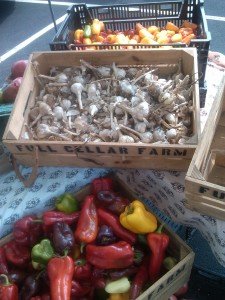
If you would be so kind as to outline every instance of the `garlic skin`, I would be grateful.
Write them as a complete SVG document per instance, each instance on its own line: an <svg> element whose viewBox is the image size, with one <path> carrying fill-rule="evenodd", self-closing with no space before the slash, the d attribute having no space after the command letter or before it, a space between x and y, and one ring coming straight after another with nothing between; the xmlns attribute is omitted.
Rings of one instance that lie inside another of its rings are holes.
<svg viewBox="0 0 225 300"><path fill-rule="evenodd" d="M166 138L169 140L177 138L177 130L174 128L172 128L166 131Z"/></svg>
<svg viewBox="0 0 225 300"><path fill-rule="evenodd" d="M137 122L135 125L134 129L139 132L142 133L144 133L145 132L147 127L145 123L143 122Z"/></svg>
<svg viewBox="0 0 225 300"><path fill-rule="evenodd" d="M56 106L53 110L54 117L55 117L57 121L58 119L58 121L63 119L64 117L64 111L62 107L60 106Z"/></svg>
<svg viewBox="0 0 225 300"><path fill-rule="evenodd" d="M126 76L126 71L124 69L116 67L115 63L112 64L112 69L114 74L116 78L120 80L125 78Z"/></svg>
<svg viewBox="0 0 225 300"><path fill-rule="evenodd" d="M78 103L80 110L83 110L83 104L81 98L82 90L83 92L84 88L82 84L80 83L74 83L71 87L71 91L76 95L78 102Z"/></svg>
<svg viewBox="0 0 225 300"><path fill-rule="evenodd" d="M95 116L96 115L98 111L98 107L94 104L90 105L90 106L88 110L91 116Z"/></svg>
<svg viewBox="0 0 225 300"><path fill-rule="evenodd" d="M154 128L153 134L153 138L155 142L161 141L165 141L165 135L164 131L160 128L159 127L155 129Z"/></svg>
<svg viewBox="0 0 225 300"><path fill-rule="evenodd" d="M93 100L97 98L97 89L95 84L93 83L89 85L87 90L88 98L88 99Z"/></svg>
<svg viewBox="0 0 225 300"><path fill-rule="evenodd" d="M119 82L120 87L122 94L126 95L127 96L134 96L136 89L136 87L134 85L130 84L128 80L123 80Z"/></svg>
<svg viewBox="0 0 225 300"><path fill-rule="evenodd" d="M148 131L149 132L146 132L142 133L141 137L141 141L144 143L152 143L154 141L153 134L152 133Z"/></svg>
<svg viewBox="0 0 225 300"><path fill-rule="evenodd" d="M170 124L175 124L176 123L176 119L175 115L171 113L168 113L164 116L165 120L166 121Z"/></svg>
<svg viewBox="0 0 225 300"><path fill-rule="evenodd" d="M37 76L41 85L39 94L35 99L34 107L30 109L28 117L28 128L32 133L31 138L38 139L36 132L41 139L60 140L87 141L99 141L130 143L169 143L173 144L181 142L184 137L187 144L194 143L188 140L194 134L193 117L194 112L193 105L193 85L189 76L181 74L181 66L174 64L178 70L176 74L166 74L164 78L160 78L161 70L160 64L153 70L151 66L122 67L113 63L109 65L96 67L87 62L81 60L81 66L71 67L56 67L51 69L51 76L42 75L37 72ZM166 64L162 64L163 69ZM45 133L46 138L42 138Z"/></svg>
<svg viewBox="0 0 225 300"><path fill-rule="evenodd" d="M71 106L71 101L68 99L63 99L61 102L61 107L64 109L62 110L68 111Z"/></svg>

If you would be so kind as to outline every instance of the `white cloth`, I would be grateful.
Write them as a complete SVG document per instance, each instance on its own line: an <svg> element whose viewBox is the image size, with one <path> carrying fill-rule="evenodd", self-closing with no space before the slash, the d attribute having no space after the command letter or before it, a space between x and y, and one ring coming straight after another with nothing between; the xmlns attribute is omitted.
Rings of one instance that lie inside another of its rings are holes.
<svg viewBox="0 0 225 300"><path fill-rule="evenodd" d="M130 185L130 188L152 208L157 207L160 211L155 210L158 215L161 211L165 216L167 222L171 218L172 229L176 223L197 228L208 242L216 258L221 265L225 267L225 222L211 218L189 210L184 206L184 183L185 173L170 171L165 172L154 170L141 170L119 169L115 171L122 181ZM15 220L33 212L38 213L42 212L53 207L54 197L58 196L66 191L78 191L80 188L89 183L95 178L108 173L111 169L75 168L71 168L43 167L39 169L39 175L33 186L29 188L25 188L21 182L16 177L13 171L0 175L0 237L9 233ZM222 78L223 70L217 68L212 64L207 67L206 77L208 93L206 99L205 108L201 110L201 127L203 128L209 111L215 97L215 93ZM23 170L24 174L29 173L30 169L25 167Z"/></svg>

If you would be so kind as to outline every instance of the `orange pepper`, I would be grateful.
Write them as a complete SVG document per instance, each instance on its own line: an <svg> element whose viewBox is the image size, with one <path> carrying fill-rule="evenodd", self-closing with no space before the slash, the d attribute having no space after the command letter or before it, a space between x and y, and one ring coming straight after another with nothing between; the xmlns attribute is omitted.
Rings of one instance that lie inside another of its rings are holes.
<svg viewBox="0 0 225 300"><path fill-rule="evenodd" d="M132 40L136 40L137 42L138 43L139 43L141 39L139 35L134 35L132 38Z"/></svg>
<svg viewBox="0 0 225 300"><path fill-rule="evenodd" d="M171 30L177 32L179 31L179 29L176 25L171 22L167 22L166 27L165 26L166 30Z"/></svg>
<svg viewBox="0 0 225 300"><path fill-rule="evenodd" d="M109 34L106 39L108 43L112 44L115 43L116 39L116 35L112 34Z"/></svg>
<svg viewBox="0 0 225 300"><path fill-rule="evenodd" d="M196 36L193 34L191 34L187 36L182 39L182 42L188 45L190 44L191 40L195 38Z"/></svg>
<svg viewBox="0 0 225 300"><path fill-rule="evenodd" d="M93 43L92 42L90 38L83 38L83 44L89 45Z"/></svg>
<svg viewBox="0 0 225 300"><path fill-rule="evenodd" d="M83 37L84 33L85 32L81 29L77 29L74 33L74 39L77 40L81 41Z"/></svg>
<svg viewBox="0 0 225 300"><path fill-rule="evenodd" d="M136 32L137 30L138 34L141 29L146 29L141 23L137 23L135 26Z"/></svg>
<svg viewBox="0 0 225 300"><path fill-rule="evenodd" d="M182 25L182 27L189 28L193 28L191 29L196 30L198 26L197 24L190 22L187 20L185 20Z"/></svg>

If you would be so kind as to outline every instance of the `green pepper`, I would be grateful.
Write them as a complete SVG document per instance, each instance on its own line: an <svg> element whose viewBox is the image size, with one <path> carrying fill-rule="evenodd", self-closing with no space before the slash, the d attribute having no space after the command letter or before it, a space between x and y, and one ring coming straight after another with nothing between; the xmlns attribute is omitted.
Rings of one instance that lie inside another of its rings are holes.
<svg viewBox="0 0 225 300"><path fill-rule="evenodd" d="M34 261L32 261L32 265L35 270L43 270L45 267L45 265Z"/></svg>
<svg viewBox="0 0 225 300"><path fill-rule="evenodd" d="M71 213L77 211L78 211L79 207L78 202L72 194L66 193L60 196L56 199L56 208L60 211L64 212L65 213Z"/></svg>
<svg viewBox="0 0 225 300"><path fill-rule="evenodd" d="M35 245L32 249L31 251L31 255L32 261L37 263L46 265L51 258L53 257L54 253L54 252L53 248L49 239L43 239L40 243Z"/></svg>
<svg viewBox="0 0 225 300"><path fill-rule="evenodd" d="M171 270L178 262L176 258L169 256L167 257L163 260L163 265L166 270Z"/></svg>
<svg viewBox="0 0 225 300"><path fill-rule="evenodd" d="M92 33L91 28L91 26L89 25L85 25L84 28L84 37L86 38L90 38Z"/></svg>
<svg viewBox="0 0 225 300"><path fill-rule="evenodd" d="M128 292L128 291L130 288L130 283L127 277L122 277L118 279L113 281L108 282L105 287L105 291L110 294L115 293L123 293Z"/></svg>

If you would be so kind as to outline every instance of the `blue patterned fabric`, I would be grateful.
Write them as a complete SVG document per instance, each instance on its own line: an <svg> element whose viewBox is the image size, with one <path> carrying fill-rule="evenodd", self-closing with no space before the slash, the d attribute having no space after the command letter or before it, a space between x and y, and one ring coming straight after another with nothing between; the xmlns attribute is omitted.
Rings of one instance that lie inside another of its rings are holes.
<svg viewBox="0 0 225 300"><path fill-rule="evenodd" d="M54 198L66 192L76 192L89 183L95 178L106 174L111 170L105 169L96 169L90 168L86 169L80 168L68 168L64 167L59 169L55 167L43 167L39 169L38 176L34 184L29 188L25 188L22 183L18 180L14 171L4 174L0 176L0 237L2 237L9 233L12 229L12 224L17 220L23 216L32 213L40 213L46 210L53 208L54 204ZM30 168L24 167L22 171L25 177L30 174Z"/></svg>

